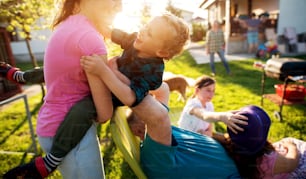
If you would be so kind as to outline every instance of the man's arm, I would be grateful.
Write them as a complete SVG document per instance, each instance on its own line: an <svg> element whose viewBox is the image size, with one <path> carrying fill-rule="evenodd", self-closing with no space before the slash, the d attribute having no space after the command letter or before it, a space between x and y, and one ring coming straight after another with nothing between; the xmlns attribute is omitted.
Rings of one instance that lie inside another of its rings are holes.
<svg viewBox="0 0 306 179"><path fill-rule="evenodd" d="M131 108L136 116L142 120L143 120L147 127L147 133L150 137L152 139L157 142L161 144L171 146L172 136L171 122L168 114L168 110L158 101L152 96L151 95L147 95L142 101L142 102L135 107Z"/></svg>

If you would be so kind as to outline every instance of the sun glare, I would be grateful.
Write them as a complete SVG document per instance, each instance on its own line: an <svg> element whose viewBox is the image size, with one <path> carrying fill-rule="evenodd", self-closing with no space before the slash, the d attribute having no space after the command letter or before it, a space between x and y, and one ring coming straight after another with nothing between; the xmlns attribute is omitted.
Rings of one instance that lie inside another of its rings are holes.
<svg viewBox="0 0 306 179"><path fill-rule="evenodd" d="M115 18L113 24L114 28L120 29L130 33L133 32L138 31L140 26L140 17L136 16L128 16L122 13L118 13Z"/></svg>
<svg viewBox="0 0 306 179"><path fill-rule="evenodd" d="M151 12L151 16L154 16L159 14L164 11L165 11L165 8L167 1L161 0L122 0L122 12L118 13L114 20L113 25L116 28L118 28L128 32L133 32L138 31L141 26L141 18L143 9L145 4L149 7Z"/></svg>

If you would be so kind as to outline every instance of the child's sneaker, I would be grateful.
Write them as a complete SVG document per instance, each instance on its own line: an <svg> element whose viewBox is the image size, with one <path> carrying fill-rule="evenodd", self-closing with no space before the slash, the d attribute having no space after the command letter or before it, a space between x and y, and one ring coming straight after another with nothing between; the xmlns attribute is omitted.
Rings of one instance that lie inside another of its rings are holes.
<svg viewBox="0 0 306 179"><path fill-rule="evenodd" d="M3 175L3 179L13 179L22 178L41 179L46 177L50 174L47 169L45 165L42 157L38 157L33 161L27 164L22 165L14 168L10 170L6 173Z"/></svg>
<svg viewBox="0 0 306 179"><path fill-rule="evenodd" d="M14 81L13 76L15 72L19 70L18 68L13 67L8 64L4 62L0 62L0 75L5 78L10 79L8 80Z"/></svg>

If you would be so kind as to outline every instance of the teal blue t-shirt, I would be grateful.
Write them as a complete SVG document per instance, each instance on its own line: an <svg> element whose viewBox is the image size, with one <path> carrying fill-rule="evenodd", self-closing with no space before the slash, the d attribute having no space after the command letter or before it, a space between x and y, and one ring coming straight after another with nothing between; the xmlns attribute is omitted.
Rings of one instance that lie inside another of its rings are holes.
<svg viewBox="0 0 306 179"><path fill-rule="evenodd" d="M166 179L171 178L176 179L181 178L195 179L212 178L216 179L231 178L240 178L239 172L235 165L234 161L228 156L222 145L215 140L209 137L188 131L172 126L172 146L166 146L158 143L153 140L147 134L141 146L141 153L140 158L142 167L146 175L150 178Z"/></svg>

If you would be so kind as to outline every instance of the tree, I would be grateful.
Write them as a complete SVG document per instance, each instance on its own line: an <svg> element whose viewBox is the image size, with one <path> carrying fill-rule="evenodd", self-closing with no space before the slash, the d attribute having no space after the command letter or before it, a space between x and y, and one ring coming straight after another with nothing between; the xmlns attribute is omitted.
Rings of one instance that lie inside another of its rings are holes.
<svg viewBox="0 0 306 179"><path fill-rule="evenodd" d="M143 25L147 24L149 20L151 17L151 9L149 5L145 3L143 7L141 15L142 15L141 18L141 25Z"/></svg>
<svg viewBox="0 0 306 179"><path fill-rule="evenodd" d="M54 0L0 0L0 23L5 24L7 31L12 32L13 35L17 35L16 30L23 39L24 37L27 47L32 63L34 67L38 67L37 61L34 55L30 44L31 38L31 29L40 29L46 27L42 24L37 23L39 19L44 19L45 22L50 22L49 20L52 16L54 8ZM42 101L45 94L45 92L43 84L41 84L42 94Z"/></svg>
<svg viewBox="0 0 306 179"><path fill-rule="evenodd" d="M5 24L7 31L11 32L13 35L17 35L17 32L20 37L24 38L26 43L31 60L34 67L38 67L37 62L31 48L30 43L31 39L32 39L31 35L31 31L35 29L37 30L40 29L45 28L45 24L37 24L38 19L44 19L45 22L50 22L51 15L53 14L54 6L54 0L0 0L0 23Z"/></svg>
<svg viewBox="0 0 306 179"><path fill-rule="evenodd" d="M181 17L182 11L176 8L172 5L172 1L170 0L168 0L168 3L166 9L167 11L179 17Z"/></svg>

